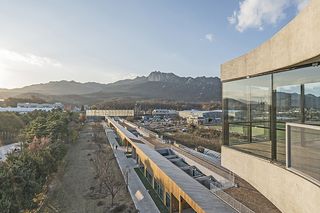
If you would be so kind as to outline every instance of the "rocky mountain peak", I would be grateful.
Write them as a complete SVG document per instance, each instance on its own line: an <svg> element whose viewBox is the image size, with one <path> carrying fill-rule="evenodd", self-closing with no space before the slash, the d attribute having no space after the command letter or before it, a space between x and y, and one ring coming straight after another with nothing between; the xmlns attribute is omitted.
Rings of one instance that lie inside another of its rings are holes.
<svg viewBox="0 0 320 213"><path fill-rule="evenodd" d="M148 81L152 81L165 82L177 81L180 77L172 73L165 73L158 71L153 71L155 72L151 72L147 78Z"/></svg>

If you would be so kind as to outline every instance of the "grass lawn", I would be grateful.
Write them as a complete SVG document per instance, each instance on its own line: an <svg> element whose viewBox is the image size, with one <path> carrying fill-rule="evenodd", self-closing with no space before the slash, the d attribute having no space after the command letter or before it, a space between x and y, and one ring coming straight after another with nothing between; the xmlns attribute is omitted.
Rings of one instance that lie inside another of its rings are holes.
<svg viewBox="0 0 320 213"><path fill-rule="evenodd" d="M136 168L134 169L141 180L145 187L148 191L153 200L161 213L169 213L169 211L166 207L162 202L160 198L149 182L148 182L146 178L143 174L139 168Z"/></svg>

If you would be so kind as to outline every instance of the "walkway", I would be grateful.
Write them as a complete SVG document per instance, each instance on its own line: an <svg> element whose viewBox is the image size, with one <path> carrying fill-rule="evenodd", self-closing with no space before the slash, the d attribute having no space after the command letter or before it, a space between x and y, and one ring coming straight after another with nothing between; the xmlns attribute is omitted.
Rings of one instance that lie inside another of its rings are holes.
<svg viewBox="0 0 320 213"><path fill-rule="evenodd" d="M137 209L142 213L150 213L148 212L156 213L160 213L160 212L151 197L138 176L134 170L134 168L136 165L132 159L128 159L125 155L125 150L121 147L120 147L115 138L115 134L113 130L107 127L105 123L103 124L109 142L112 147L117 161L125 180L128 172L128 186L130 194L132 198ZM116 149L116 145L118 148Z"/></svg>
<svg viewBox="0 0 320 213"><path fill-rule="evenodd" d="M98 142L93 136L93 132L97 132L93 123L89 123L84 126L79 135L79 137L76 143L71 144L64 159L64 163L53 177L52 181L50 181L49 190L46 201L43 207L39 212L58 213L102 213L111 208L111 195L103 196L98 190L99 180L96 179L96 172L92 160L96 158L97 152L105 146L100 146L100 139ZM118 205L124 205L125 210L134 210L134 204L130 195L125 189L122 189L115 198L114 202ZM121 172L117 167L114 171L116 176L121 177ZM100 133L103 134L104 130ZM120 181L124 184L122 180Z"/></svg>

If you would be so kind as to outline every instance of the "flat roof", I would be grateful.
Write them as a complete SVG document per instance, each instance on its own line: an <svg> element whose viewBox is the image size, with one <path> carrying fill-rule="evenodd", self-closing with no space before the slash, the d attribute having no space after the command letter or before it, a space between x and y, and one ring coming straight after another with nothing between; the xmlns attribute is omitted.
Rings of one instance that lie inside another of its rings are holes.
<svg viewBox="0 0 320 213"><path fill-rule="evenodd" d="M201 208L206 212L224 213L231 212L236 212L235 210L225 203L218 198L212 193L204 186L196 180L188 175L182 170L167 159L155 150L144 144L133 142L135 147L139 149L146 155L147 155L152 162L174 182L178 185L180 189L184 192ZM131 133L126 129L112 119L108 118L112 123L114 125L127 136L131 139L131 138L137 140L138 138Z"/></svg>
<svg viewBox="0 0 320 213"><path fill-rule="evenodd" d="M109 117L106 119L110 119L110 120L114 126L115 126L128 138L134 140L139 140L139 138L137 137L121 125L120 124Z"/></svg>
<svg viewBox="0 0 320 213"><path fill-rule="evenodd" d="M159 169L161 170L175 182L181 189L183 191L206 212L217 212L221 213L230 212L237 212L234 210L218 198L212 193L204 186L198 182L198 181L191 177L178 167L172 163L155 150L151 149L148 145L143 144L135 143L136 148L137 147L148 156L151 161L156 164Z"/></svg>

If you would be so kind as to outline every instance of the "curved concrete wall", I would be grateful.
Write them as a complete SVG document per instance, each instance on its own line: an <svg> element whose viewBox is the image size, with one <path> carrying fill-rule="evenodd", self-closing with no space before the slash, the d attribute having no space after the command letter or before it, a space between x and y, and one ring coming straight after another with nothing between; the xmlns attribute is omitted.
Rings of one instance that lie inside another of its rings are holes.
<svg viewBox="0 0 320 213"><path fill-rule="evenodd" d="M222 148L222 165L235 173L244 179L257 189L276 206L278 207L281 212L288 213L313 213L320 212L320 187L298 175L265 160L224 146Z"/></svg>
<svg viewBox="0 0 320 213"><path fill-rule="evenodd" d="M309 4L300 14L281 30L269 40L254 50L244 55L225 63L226 64L221 65L221 77L222 81L230 80L255 75L286 68L306 62L311 63L312 59L320 56L320 0L311 0Z"/></svg>

